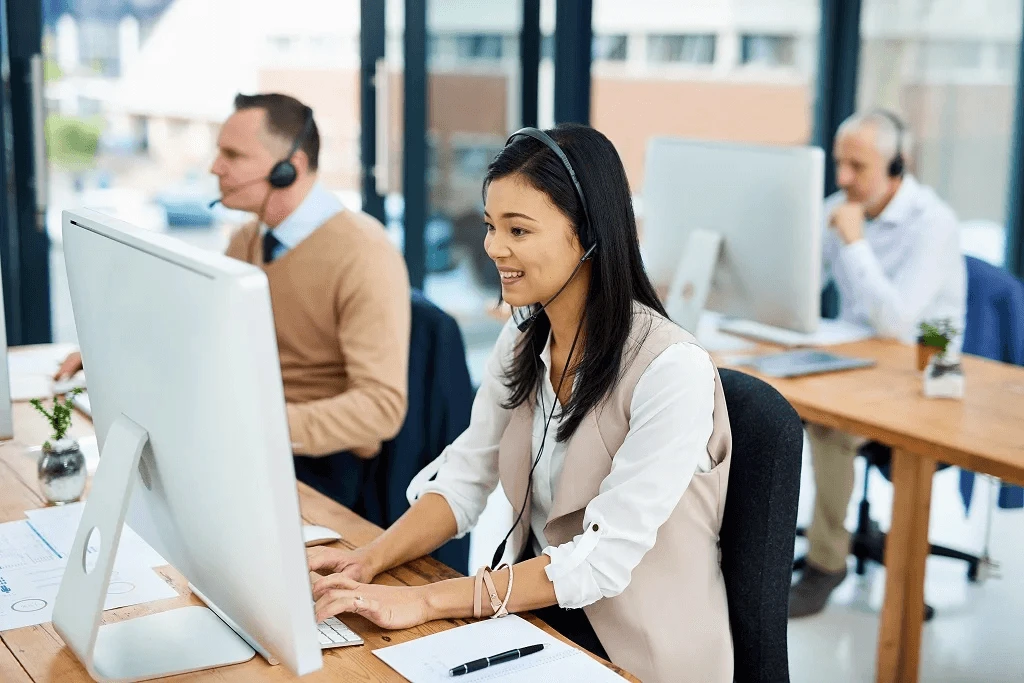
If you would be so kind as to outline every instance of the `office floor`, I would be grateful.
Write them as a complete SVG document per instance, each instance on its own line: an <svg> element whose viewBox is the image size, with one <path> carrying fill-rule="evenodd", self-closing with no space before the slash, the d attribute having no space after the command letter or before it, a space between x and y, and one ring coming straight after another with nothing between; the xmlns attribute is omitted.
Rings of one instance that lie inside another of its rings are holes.
<svg viewBox="0 0 1024 683"><path fill-rule="evenodd" d="M975 585L966 582L966 564L942 558L928 558L925 600L936 609L936 617L923 628L921 683L983 682L988 683L1019 683L1024 677L1021 655L1024 629L1024 510L995 510L989 551L1003 575ZM860 683L874 680L879 613L885 582L885 568L874 567L863 577L855 576L851 561L849 577L835 593L827 609L818 616L789 622L789 657L793 683ZM951 469L938 473L934 481L930 540L976 554L983 547L988 495L988 481L978 482L969 517L965 518L957 487L959 471ZM509 505L500 490L494 494L471 540L471 570L489 561L494 548L512 519ZM871 515L885 528L889 526L892 488L877 471L872 471L870 486ZM813 480L808 452L805 447L799 523L809 524L813 502ZM862 482L862 468L858 459L857 494L850 507L847 526L853 528Z"/></svg>

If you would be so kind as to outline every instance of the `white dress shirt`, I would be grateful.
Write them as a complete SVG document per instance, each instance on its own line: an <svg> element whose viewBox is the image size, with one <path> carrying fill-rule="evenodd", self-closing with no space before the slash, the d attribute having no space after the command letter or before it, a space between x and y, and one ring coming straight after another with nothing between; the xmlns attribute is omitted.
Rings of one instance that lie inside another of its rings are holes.
<svg viewBox="0 0 1024 683"><path fill-rule="evenodd" d="M271 260L276 260L289 250L294 248L331 217L345 209L336 196L317 182L297 208L282 221L272 232L278 243L274 248ZM261 238L269 228L261 222L260 229Z"/></svg>
<svg viewBox="0 0 1024 683"><path fill-rule="evenodd" d="M840 319L871 327L881 336L896 338L908 343L916 342L920 321L949 317L956 329L963 331L966 311L966 267L960 250L957 220L951 208L940 199L931 188L922 185L913 177L907 174L891 201L876 219L867 221L862 239L847 246L828 223L832 210L846 199L843 191L830 196L825 203L823 245L824 283L831 279L835 281L840 295ZM959 349L961 336L953 343Z"/></svg>
<svg viewBox="0 0 1024 683"><path fill-rule="evenodd" d="M546 569L561 607L579 608L621 593L629 584L632 571L654 545L658 530L677 506L695 471L708 472L714 467L707 450L713 427L715 376L709 355L696 344L678 343L669 347L650 364L636 385L631 401L629 430L596 497L587 505L580 533L571 541L556 547L549 546L542 532L552 506L568 443L556 442L560 418L557 409L544 442L544 453L533 473L531 527L542 552L552 558ZM416 476L407 490L410 504L426 492L443 495L455 515L459 538L473 528L498 480L498 445L512 413L501 406L509 395L502 372L512 362L517 329L510 323L503 331L488 362L485 376L474 401L470 426L439 457ZM543 389L534 410L531 458L536 456L555 395L550 379L550 338L543 354Z"/></svg>

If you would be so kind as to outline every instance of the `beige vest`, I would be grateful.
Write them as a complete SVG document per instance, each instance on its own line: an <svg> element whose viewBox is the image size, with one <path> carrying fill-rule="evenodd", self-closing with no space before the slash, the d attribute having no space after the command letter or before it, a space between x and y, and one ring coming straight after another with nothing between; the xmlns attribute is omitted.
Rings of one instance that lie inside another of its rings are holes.
<svg viewBox="0 0 1024 683"><path fill-rule="evenodd" d="M715 465L709 473L696 472L675 511L659 530L656 543L632 573L630 584L621 595L601 600L583 609L612 661L648 683L687 681L712 683L733 681L733 652L725 588L721 570L718 544L731 460L731 432L721 382L716 369L714 426L707 450ZM581 532L585 508L598 493L601 482L610 472L612 461L628 432L633 390L649 364L671 344L696 341L691 335L646 307L636 306L621 379L608 398L586 417L568 443L563 466L544 533L550 545L564 544ZM531 461L532 421L535 406L528 401L515 410L499 444L499 481L515 510L525 497ZM529 514L525 515L511 537L515 558L520 555L529 536Z"/></svg>

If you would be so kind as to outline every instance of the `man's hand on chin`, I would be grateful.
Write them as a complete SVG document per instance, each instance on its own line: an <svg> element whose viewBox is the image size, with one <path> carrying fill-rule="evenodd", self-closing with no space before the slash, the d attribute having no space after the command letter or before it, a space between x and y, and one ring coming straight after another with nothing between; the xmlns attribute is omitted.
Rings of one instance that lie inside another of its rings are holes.
<svg viewBox="0 0 1024 683"><path fill-rule="evenodd" d="M863 205L848 201L836 207L829 218L829 225L838 234L845 244L852 244L863 238L865 219L865 211Z"/></svg>

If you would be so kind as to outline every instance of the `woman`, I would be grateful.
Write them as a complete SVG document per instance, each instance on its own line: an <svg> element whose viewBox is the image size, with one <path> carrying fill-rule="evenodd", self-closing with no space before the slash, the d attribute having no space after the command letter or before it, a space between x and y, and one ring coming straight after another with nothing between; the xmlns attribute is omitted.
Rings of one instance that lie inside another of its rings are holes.
<svg viewBox="0 0 1024 683"><path fill-rule="evenodd" d="M530 128L516 133L490 166L484 183L486 250L501 274L502 298L520 313L503 329L476 397L470 427L413 481L408 491L412 508L373 543L353 551L318 548L310 550L310 569L328 575L314 583L317 618L353 611L386 628L406 628L431 620L532 611L570 639L648 681L732 681L733 658L726 599L717 546L728 476L731 433L718 374L707 353L668 319L643 268L627 179L617 152L605 136L587 127L563 125L545 134ZM419 587L368 585L378 573L424 555L472 529L499 480L518 518L495 554L495 565L505 550L515 565Z"/></svg>

